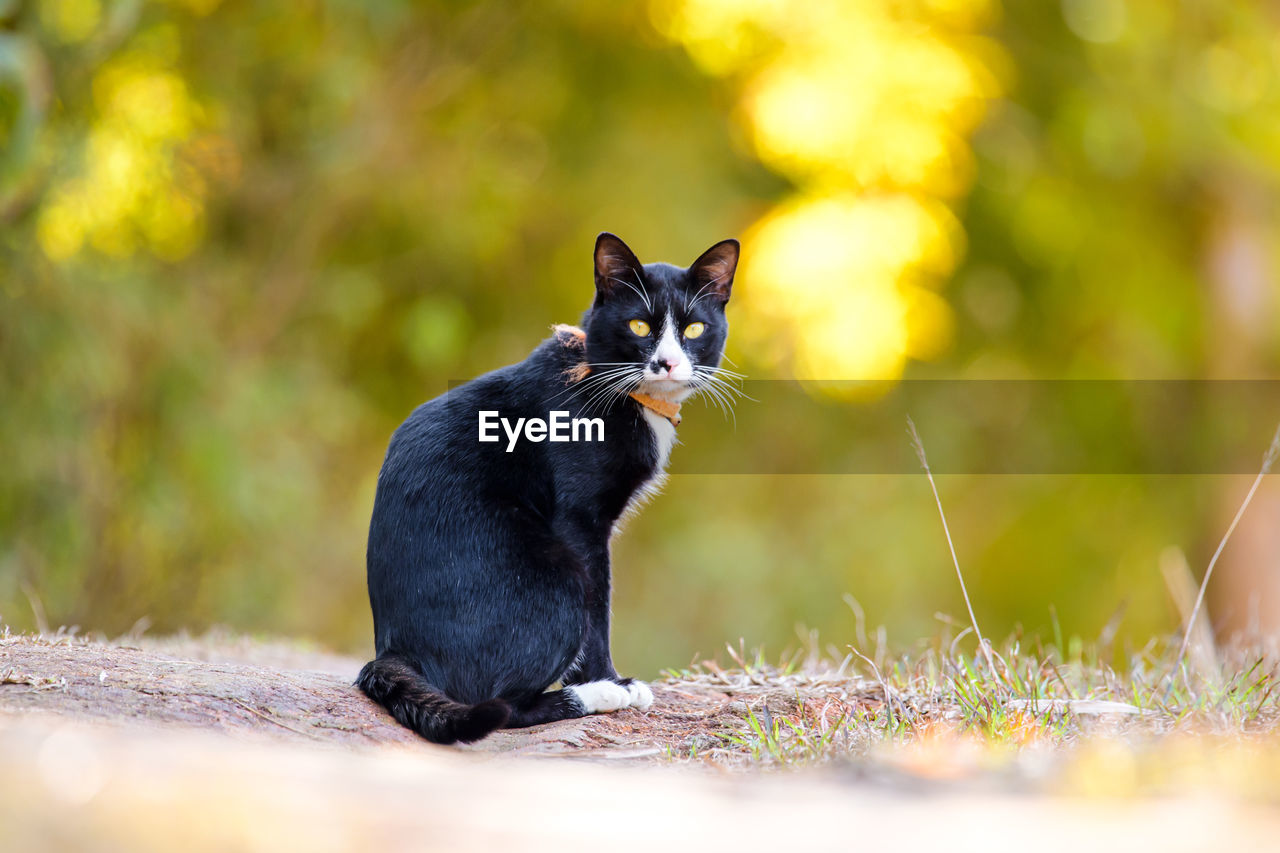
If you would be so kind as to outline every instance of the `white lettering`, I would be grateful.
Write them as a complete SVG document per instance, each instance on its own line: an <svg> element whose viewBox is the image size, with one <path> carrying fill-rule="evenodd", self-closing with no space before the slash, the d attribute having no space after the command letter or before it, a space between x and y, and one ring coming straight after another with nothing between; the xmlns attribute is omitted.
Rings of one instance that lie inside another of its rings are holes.
<svg viewBox="0 0 1280 853"><path fill-rule="evenodd" d="M514 422L501 416L499 412L491 410L480 410L478 414L478 440L483 443L492 443L502 441L496 429L500 426L507 439L506 453L512 453L521 436L537 444L545 440L555 442L604 441L604 418L570 418L568 411L553 411L549 413L549 420L538 418L517 418Z"/></svg>
<svg viewBox="0 0 1280 853"><path fill-rule="evenodd" d="M519 436L522 426L525 422L524 418L517 419L514 429L511 426L507 418L501 418L501 422L509 440L508 446L506 452L512 452Z"/></svg>
<svg viewBox="0 0 1280 853"><path fill-rule="evenodd" d="M550 429L549 440L553 442L565 442L570 440L567 430L568 425L568 412L564 411L552 411L550 419Z"/></svg>
<svg viewBox="0 0 1280 853"><path fill-rule="evenodd" d="M604 441L604 423L602 418L594 418L590 419L580 418L575 418L572 422L572 441ZM583 427L584 438L579 439L579 427ZM594 427L597 432L598 438L592 438L592 430Z"/></svg>
<svg viewBox="0 0 1280 853"><path fill-rule="evenodd" d="M486 411L479 411L479 442L496 442L500 440L497 434L490 434L490 431L497 428L499 424L491 420L498 418L499 412L490 410Z"/></svg>

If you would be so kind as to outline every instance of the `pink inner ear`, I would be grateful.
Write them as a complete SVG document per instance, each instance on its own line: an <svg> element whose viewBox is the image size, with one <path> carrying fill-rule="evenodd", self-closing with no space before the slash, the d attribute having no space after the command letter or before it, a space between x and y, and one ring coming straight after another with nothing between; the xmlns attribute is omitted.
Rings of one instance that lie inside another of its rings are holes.
<svg viewBox="0 0 1280 853"><path fill-rule="evenodd" d="M738 259L738 245L736 241L726 240L713 246L701 255L694 264L698 277L703 284L714 282L717 287L723 283L728 287L736 270Z"/></svg>
<svg viewBox="0 0 1280 853"><path fill-rule="evenodd" d="M597 244L595 261L598 274L607 278L626 279L633 267L638 264L629 249L623 242L615 237L604 239Z"/></svg>
<svg viewBox="0 0 1280 853"><path fill-rule="evenodd" d="M704 268L704 274L705 280L710 281L726 278L733 269L728 258L716 258L707 264Z"/></svg>
<svg viewBox="0 0 1280 853"><path fill-rule="evenodd" d="M708 257L703 258L698 268L699 279L708 291L716 292L723 295L727 294L732 282L733 276L736 270L736 257L728 247L717 250Z"/></svg>
<svg viewBox="0 0 1280 853"><path fill-rule="evenodd" d="M601 259L601 271L606 278L615 280L611 285L619 281L626 281L631 275L631 266L625 256L616 254L605 254Z"/></svg>

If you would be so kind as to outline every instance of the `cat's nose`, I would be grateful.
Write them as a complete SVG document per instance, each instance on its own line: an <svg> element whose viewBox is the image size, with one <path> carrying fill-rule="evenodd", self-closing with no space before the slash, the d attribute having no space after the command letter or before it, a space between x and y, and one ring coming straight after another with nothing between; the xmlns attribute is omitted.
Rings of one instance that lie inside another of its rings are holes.
<svg viewBox="0 0 1280 853"><path fill-rule="evenodd" d="M660 358L654 358L650 364L650 369L656 373L660 373L665 370L668 373L675 369L680 363L680 359Z"/></svg>

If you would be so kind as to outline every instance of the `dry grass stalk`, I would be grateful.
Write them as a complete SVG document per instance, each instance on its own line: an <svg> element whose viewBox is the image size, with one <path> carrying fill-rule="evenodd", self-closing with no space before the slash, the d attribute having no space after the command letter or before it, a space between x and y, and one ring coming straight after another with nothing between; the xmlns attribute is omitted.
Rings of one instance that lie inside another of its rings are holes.
<svg viewBox="0 0 1280 853"><path fill-rule="evenodd" d="M912 418L907 416L908 431L920 462L925 471L935 499L961 590L978 643L986 658L990 671L995 676L997 672L989 645L981 633L962 574L937 487L929 465L923 444Z"/></svg>
<svg viewBox="0 0 1280 853"><path fill-rule="evenodd" d="M1262 466L1253 483L1212 557L1209 563L1199 589L1195 604L1187 621L1186 629L1177 655L1174 661L1174 672L1180 667L1193 634L1196 619L1202 606L1206 590L1217 561L1264 478L1270 471L1280 453L1280 426L1279 424L1263 460Z"/></svg>
<svg viewBox="0 0 1280 853"><path fill-rule="evenodd" d="M1190 621L1197 594L1197 584L1182 550L1171 545L1159 555L1159 567L1169 593L1177 610L1183 630L1191 637L1188 647L1188 660L1194 670L1215 681L1221 673L1216 671L1218 656L1212 632L1209 627L1208 615L1191 629Z"/></svg>

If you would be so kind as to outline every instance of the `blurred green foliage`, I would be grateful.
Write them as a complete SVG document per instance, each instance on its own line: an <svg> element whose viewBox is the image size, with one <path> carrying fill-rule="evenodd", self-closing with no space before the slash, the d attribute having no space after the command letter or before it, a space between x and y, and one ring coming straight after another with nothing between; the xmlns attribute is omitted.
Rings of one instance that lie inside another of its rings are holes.
<svg viewBox="0 0 1280 853"><path fill-rule="evenodd" d="M752 377L1113 378L1274 376L1280 361L1276 186L1280 178L1280 45L1268 4L1077 0L1043 4L940 3L534 3L0 1L0 434L0 617L17 628L66 623L117 634L144 618L160 632L224 622L239 629L306 635L353 652L371 647L362 553L375 476L390 433L416 403L482 371L521 359L554 322L574 321L590 299L589 249L596 231L617 231L647 260L686 262L722 236L746 237L729 354ZM899 640L932 631L935 611L962 612L931 497L922 477L683 476L677 450L672 483L615 544L617 652L620 667L649 674L740 636L775 647L795 642L799 623L840 644L854 637L846 592ZM1122 600L1132 637L1173 627L1156 559L1172 543L1197 559L1213 547L1225 484L1206 478L952 476L940 483L985 630L1044 629L1054 604L1067 630L1095 634ZM746 457L777 453L786 429L736 433L714 413L691 413L686 428L735 442ZM851 33L873 48L858 64L829 46ZM848 99L862 118L823 124ZM886 248L869 267L852 247ZM822 408L837 423L857 401ZM948 425L920 423L927 443ZM1258 424L1259 455L1273 424Z"/></svg>

